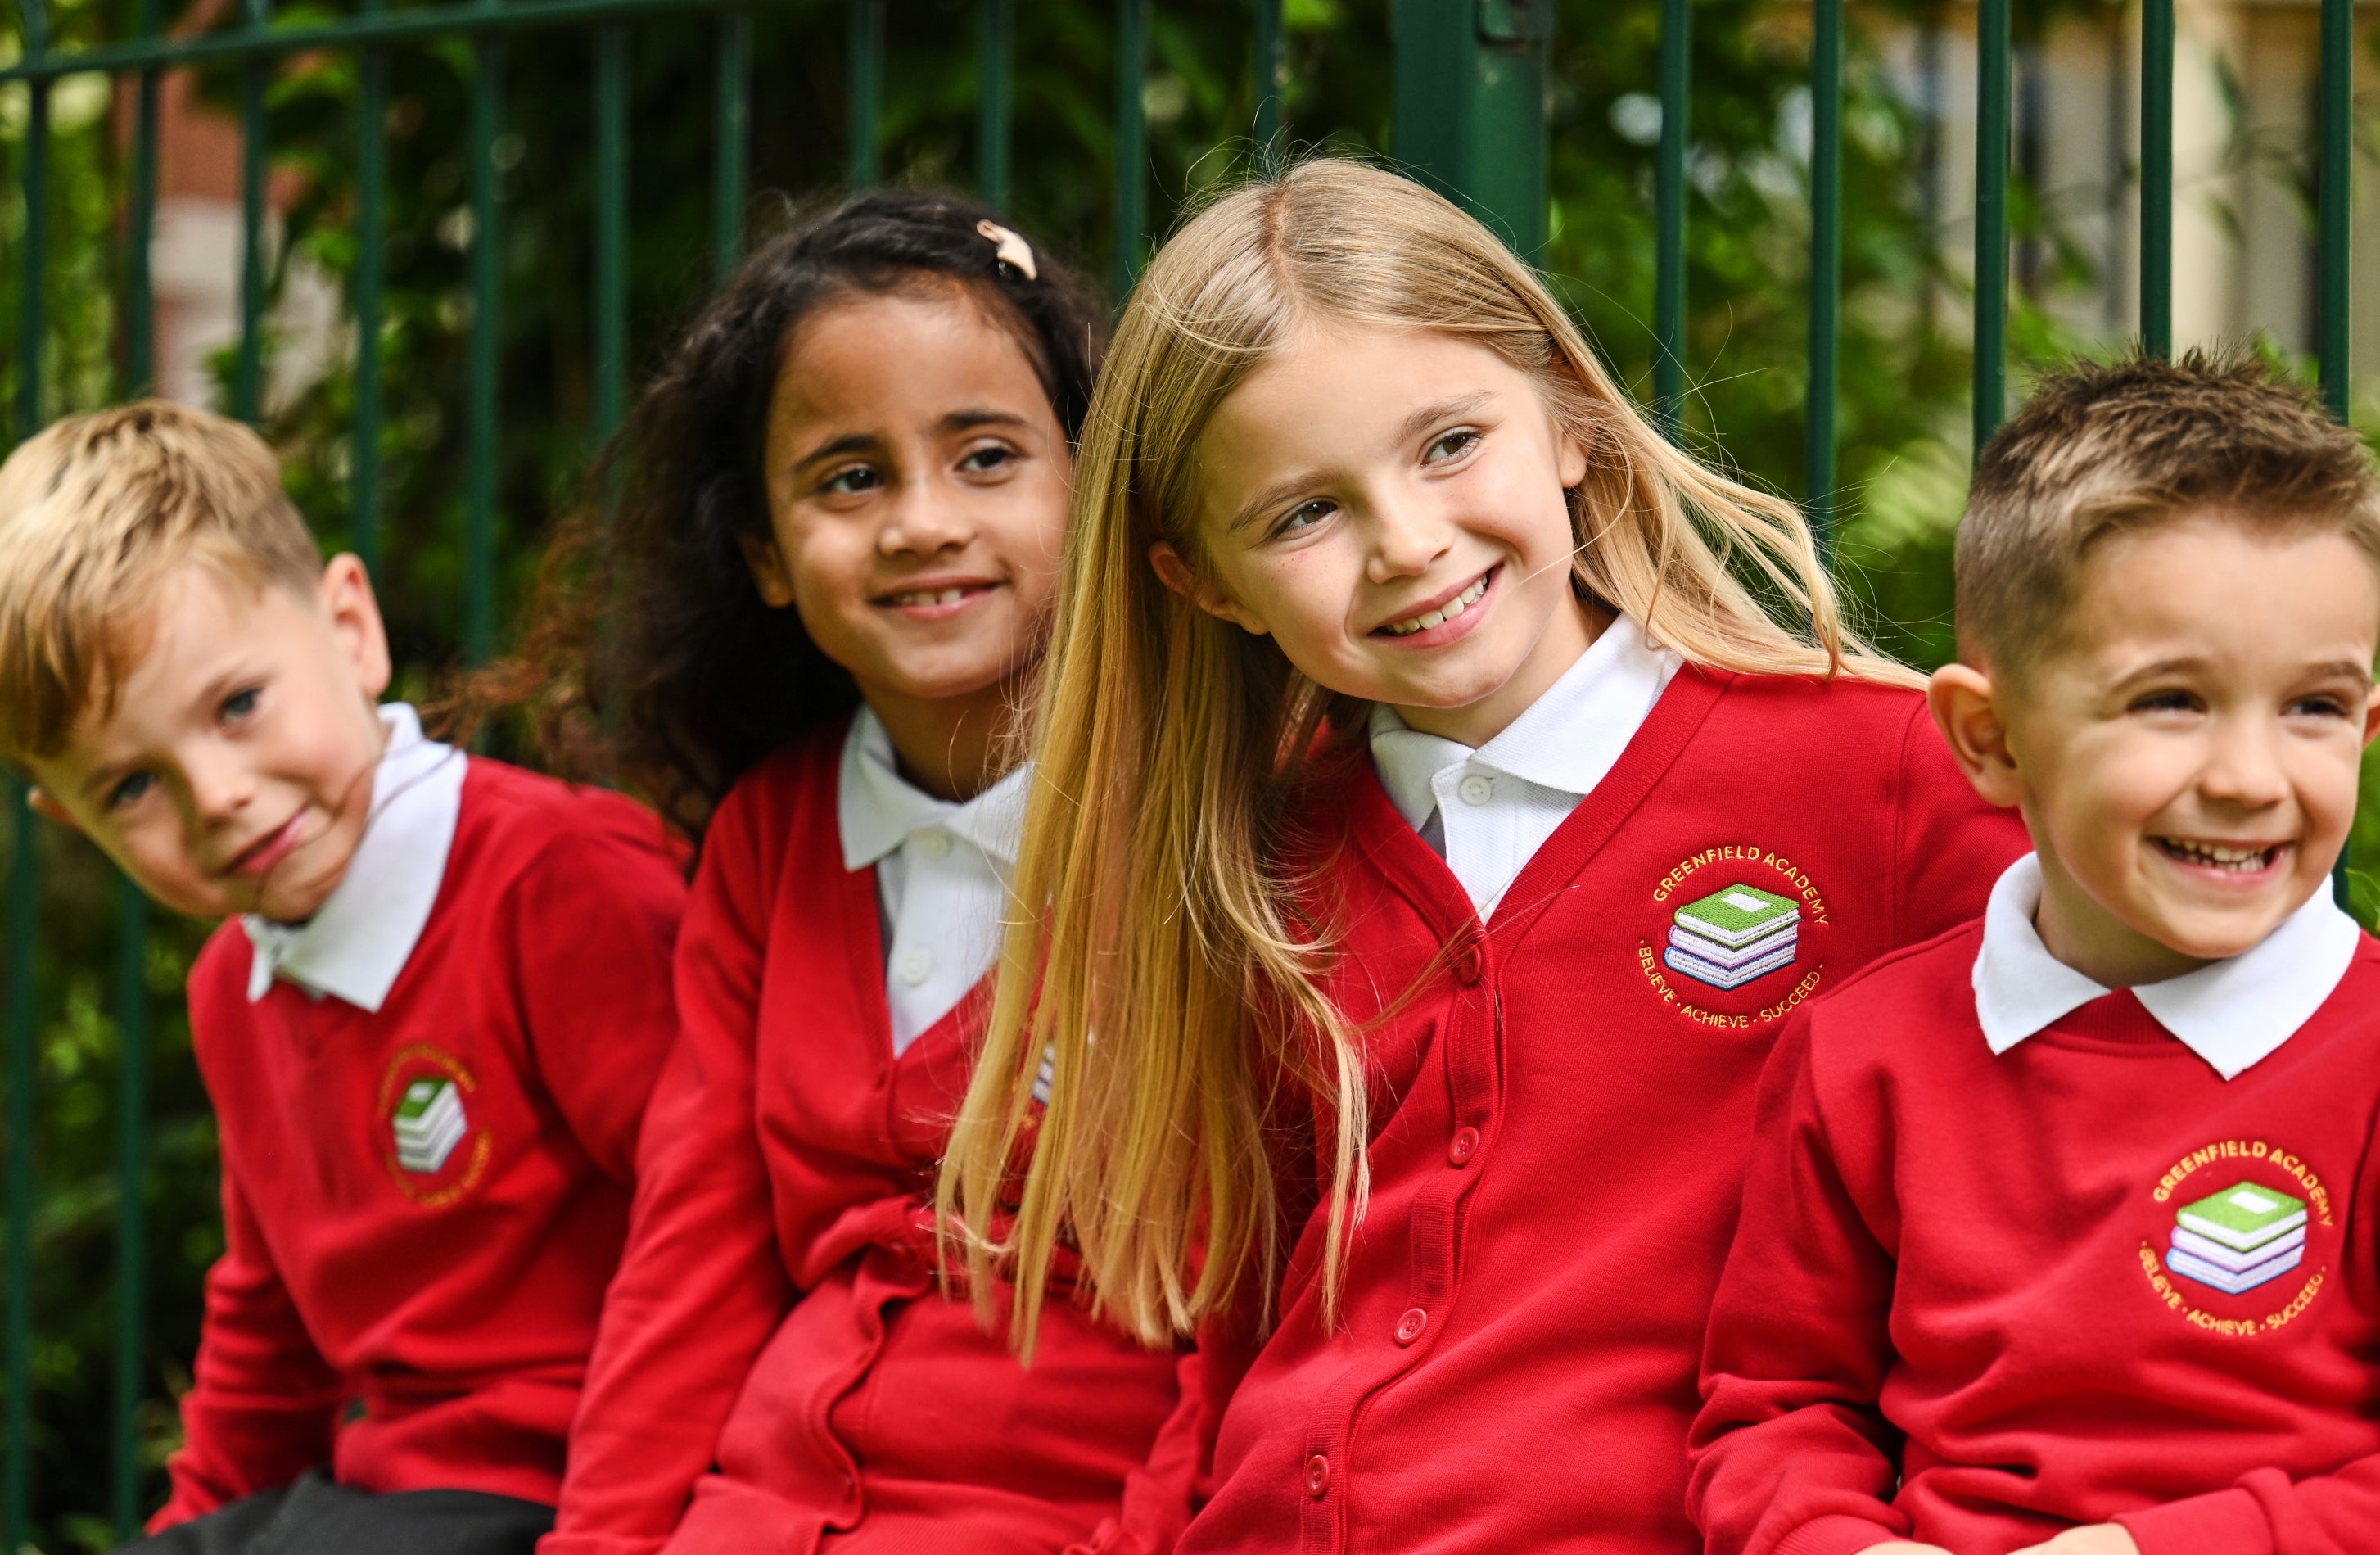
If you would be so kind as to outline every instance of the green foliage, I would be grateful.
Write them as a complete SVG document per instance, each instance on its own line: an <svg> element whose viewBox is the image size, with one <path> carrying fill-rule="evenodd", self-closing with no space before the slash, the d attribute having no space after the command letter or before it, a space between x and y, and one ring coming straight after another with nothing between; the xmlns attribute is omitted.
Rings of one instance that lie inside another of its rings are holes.
<svg viewBox="0 0 2380 1555"><path fill-rule="evenodd" d="M1925 189L1934 128L1889 88L1872 28L1884 18L1937 16L1930 2L1855 10L1845 116L1839 568L1876 641L1923 665L1950 654L1949 541L1968 472L1965 282L1942 248L1961 213L1930 210ZM1776 490L1800 496L1806 362L1806 6L1785 0L1705 0L1695 6L1686 433L1703 451ZM42 1014L36 1305L37 1539L55 1551L107 1546L117 1018L113 872L85 845L43 828L37 998ZM378 577L407 695L421 699L455 664L462 634L464 398L471 234L465 122L477 55L450 40L391 53ZM503 45L504 92L498 600L517 602L590 451L593 140L589 34L519 34ZM1658 0L1563 0L1555 49L1548 270L1625 382L1650 390L1653 281L1651 92L1658 39ZM0 403L16 407L19 287L42 282L42 414L97 405L121 392L124 152L97 78L68 78L55 91L46 267L15 261L22 232L26 91L0 90L0 226L13 261L0 269ZM632 364L647 368L710 284L712 23L684 11L631 23L630 248ZM200 1277L217 1249L211 1129L176 992L203 929L161 921L144 975L156 1052L147 1196L152 1281L141 1454L152 1505L195 1337ZM1112 7L1102 0L1038 0L1015 6L1014 201L1023 225L1103 278L1112 248ZM1156 225L1254 163L1251 23L1243 5L1156 5L1147 80L1149 206ZM357 60L337 51L291 58L273 76L266 109L273 165L297 185L272 273L276 296L309 271L344 288L356 270ZM805 200L834 188L846 164L844 7L817 2L755 13L751 185ZM977 65L972 0L893 0L880 143L883 167L901 180L964 184L976 159ZM1288 0L1287 150L1390 151L1387 0ZM355 546L353 378L344 359L273 407L267 431L286 456L290 488L330 547ZM52 25L66 47L130 36L135 0L57 0ZM2012 202L2020 237L2038 240L2049 279L2087 277L2088 261L2022 185ZM2083 345L2023 297L2010 334L2022 368ZM232 112L237 75L215 66L200 77L204 99ZM756 230L781 219L787 196L759 192L745 213ZM2365 806L2359 856L2380 861L2380 806ZM2020 6L2027 30L2086 1ZM2379 871L2358 881L2358 909L2380 914ZM331 17L346 8L310 4L280 16Z"/></svg>

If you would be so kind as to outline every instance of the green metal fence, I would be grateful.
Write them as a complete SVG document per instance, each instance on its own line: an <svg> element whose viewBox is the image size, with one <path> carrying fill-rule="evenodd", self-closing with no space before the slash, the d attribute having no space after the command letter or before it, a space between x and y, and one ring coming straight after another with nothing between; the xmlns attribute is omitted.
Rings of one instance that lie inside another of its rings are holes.
<svg viewBox="0 0 2380 1555"><path fill-rule="evenodd" d="M164 37L162 0L139 0L137 36L107 46L54 51L47 0L18 0L23 52L0 76L29 92L19 167L26 215L14 264L22 277L16 433L40 427L52 91L62 77L96 70L135 82L125 227L124 393L141 392L154 373L154 302L147 256L158 195L160 71L213 62L237 66L242 142L240 324L231 408L251 419L261 412L265 371L266 91L276 63L300 54L349 50L357 58L357 263L348 287L356 330L352 510L357 550L374 564L380 538L381 316L389 168L384 136L392 51L464 41L473 60L466 128L471 228L465 474L464 652L479 662L497 640L493 528L500 429L499 142L504 118L504 51L521 36L573 32L592 43L592 433L600 438L624 415L628 358L628 22L662 15L712 30L710 244L719 275L736 261L744 225L753 67L753 13L735 0L476 0L390 7L385 0L358 0L354 15L277 23L268 0L241 0L238 25L192 37ZM1389 0L1396 50L1394 150L1399 159L1498 224L1524 253L1546 240L1547 116L1553 0ZM6 892L6 1222L0 1358L6 1365L5 1486L0 1486L0 1550L24 1545L31 1499L32 1206L35 1171L37 887L33 820L13 778L5 794L13 839ZM116 1142L117 1200L112 1523L128 1535L143 1513L136 1421L147 1379L142 1182L148 1147L147 905L122 883L115 994L122 1050ZM1805 492L1823 540L1837 506L1835 404L1841 285L1844 0L1813 0L1811 235ZM1979 0L1973 420L1978 447L2006 410L2012 0ZM1655 183L1655 409L1675 426L1684 407L1691 0L1660 0L1659 128ZM2347 408L2352 0L2321 0L2317 357L2328 402L2342 418ZM2153 351L2171 346L2174 0L2143 0L2141 335ZM1143 83L1153 0L1115 0L1113 286L1120 297L1133 285L1148 234ZM1015 0L976 0L979 91L976 185L995 206L1009 198ZM886 0L839 0L847 8L848 182L875 182L886 57ZM1276 143L1285 79L1281 0L1250 0L1256 144Z"/></svg>

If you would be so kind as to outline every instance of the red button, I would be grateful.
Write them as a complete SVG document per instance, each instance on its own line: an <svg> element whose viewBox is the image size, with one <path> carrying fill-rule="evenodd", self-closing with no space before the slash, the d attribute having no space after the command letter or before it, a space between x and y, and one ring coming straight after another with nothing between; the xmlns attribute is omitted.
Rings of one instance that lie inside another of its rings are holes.
<svg viewBox="0 0 2380 1555"><path fill-rule="evenodd" d="M1394 1336L1399 1346L1409 1346L1420 1337L1427 1327L1427 1313L1420 1307L1412 1307L1402 1314L1394 1331Z"/></svg>
<svg viewBox="0 0 2380 1555"><path fill-rule="evenodd" d="M1311 1497L1320 1499L1328 1493L1330 1480L1330 1467L1327 1458L1319 1453L1308 1458L1306 1464L1306 1488Z"/></svg>
<svg viewBox="0 0 2380 1555"><path fill-rule="evenodd" d="M1480 982L1483 969L1482 956L1476 942L1467 941L1455 952L1451 964L1452 969L1458 980L1467 987Z"/></svg>
<svg viewBox="0 0 2380 1555"><path fill-rule="evenodd" d="M1475 1152L1480 1142L1480 1135L1475 1127L1465 1126L1455 1132L1449 1145L1448 1159L1451 1166L1461 1168L1466 1165Z"/></svg>

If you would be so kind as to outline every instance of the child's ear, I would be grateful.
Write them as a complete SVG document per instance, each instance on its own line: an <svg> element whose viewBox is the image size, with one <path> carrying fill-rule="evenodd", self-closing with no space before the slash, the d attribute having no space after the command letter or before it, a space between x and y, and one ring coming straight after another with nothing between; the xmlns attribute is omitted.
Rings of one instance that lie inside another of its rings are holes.
<svg viewBox="0 0 2380 1555"><path fill-rule="evenodd" d="M795 592L788 568L772 535L745 533L738 536L738 541L758 591L767 605L781 609L794 603Z"/></svg>
<svg viewBox="0 0 2380 1555"><path fill-rule="evenodd" d="M2368 746L2380 735L2380 685L2375 685L2368 694L2364 725L2363 743Z"/></svg>
<svg viewBox="0 0 2380 1555"><path fill-rule="evenodd" d="M1262 621L1242 608L1231 596L1206 579L1185 561L1169 541L1154 541L1148 551L1148 561L1165 587L1206 613L1233 624L1256 636L1268 636L1268 629Z"/></svg>
<svg viewBox="0 0 2380 1555"><path fill-rule="evenodd" d="M322 606L362 693L375 703L392 681L393 667L383 623L367 571L358 556L345 553L333 557L325 566L318 593Z"/></svg>
<svg viewBox="0 0 2380 1555"><path fill-rule="evenodd" d="M74 815L39 786L29 788L27 802L34 812L76 832L80 832L84 830Z"/></svg>
<svg viewBox="0 0 2380 1555"><path fill-rule="evenodd" d="M1997 807L2012 808L2023 799L2023 783L2017 769L1991 677L1980 669L1956 662L1935 672L1927 684L1927 701L1935 722L1961 768L1982 798Z"/></svg>

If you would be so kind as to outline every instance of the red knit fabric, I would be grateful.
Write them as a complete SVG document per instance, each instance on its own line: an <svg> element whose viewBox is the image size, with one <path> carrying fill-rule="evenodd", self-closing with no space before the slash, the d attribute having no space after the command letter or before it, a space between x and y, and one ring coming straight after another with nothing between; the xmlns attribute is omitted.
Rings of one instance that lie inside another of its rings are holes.
<svg viewBox="0 0 2380 1555"><path fill-rule="evenodd" d="M1308 808L1328 899L1316 905L1342 945L1332 993L1358 1021L1391 1011L1366 1037L1371 1070L1370 1209L1352 1243L1339 1324L1321 1318L1321 1221L1306 1222L1285 1277L1280 1328L1248 1369L1221 1421L1214 1496L1184 1537L1184 1551L1388 1550L1400 1555L1556 1549L1682 1555L1701 1543L1683 1512L1686 1440L1705 1319L1740 1197L1757 1075L1787 1010L1882 953L1977 912L1998 870L2023 848L2021 829L1981 807L1941 747L1918 697L1868 685L1744 677L1686 669L1676 677L1618 764L1526 865L1481 933L1451 872L1396 812L1359 753ZM1666 962L1681 909L1755 890L1793 905L1798 925L1791 963L1724 990Z"/></svg>
<svg viewBox="0 0 2380 1555"><path fill-rule="evenodd" d="M630 1246L611 1295L557 1525L540 1555L639 1555L663 1545L688 1551L812 1551L825 1539L847 1554L1050 1550L1085 1541L1101 1551L1162 1551L1184 1520L1200 1436L1195 1410L1178 1411L1177 1360L1090 1320L1060 1291L1047 1310L1034 1363L1022 1369L1007 1347L1005 1323L987 1332L965 1296L937 1294L930 1203L933 1172L966 1085L983 1004L973 997L896 1057L890 1040L875 871L844 869L837 818L840 726L757 768L727 796L710 828L680 948L677 981L684 1038L652 1104Z"/></svg>
<svg viewBox="0 0 2380 1555"><path fill-rule="evenodd" d="M2374 1243L2374 1121L2380 1105L2380 948L2367 940L2330 1001L2278 1050L2228 1082L2155 1023L2130 992L2103 997L1996 1058L1979 1029L1971 977L1983 932L1977 924L1884 964L1791 1025L1771 1062L1742 1223L1712 1322L1693 1499L1713 1551L1830 1555L1912 1536L1966 1555L2005 1555L2077 1523L2123 1522L2145 1555L2346 1555L2380 1549L2380 1264ZM2250 1206L2307 1206L2302 1258L2236 1294L2193 1278L2171 1261L2194 1216L2245 1184Z"/></svg>
<svg viewBox="0 0 2380 1555"><path fill-rule="evenodd" d="M380 1492L455 1488L552 1501L604 1288L625 1236L635 1137L654 1077L675 1033L668 972L685 891L678 862L652 815L623 799L473 758L463 782L458 822L438 897L414 951L377 1014L278 981L258 1003L247 999L251 945L237 922L212 936L188 979L193 1040L221 1134L226 1251L209 1274L195 1384L181 1403L186 1444L171 1462L173 1498L152 1525L161 1528L326 1465L340 1483ZM454 1087L463 1129L429 1172L402 1165L392 1116L410 1086L422 1079Z"/></svg>

